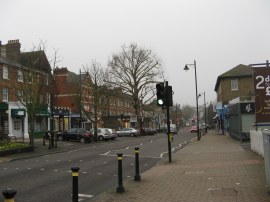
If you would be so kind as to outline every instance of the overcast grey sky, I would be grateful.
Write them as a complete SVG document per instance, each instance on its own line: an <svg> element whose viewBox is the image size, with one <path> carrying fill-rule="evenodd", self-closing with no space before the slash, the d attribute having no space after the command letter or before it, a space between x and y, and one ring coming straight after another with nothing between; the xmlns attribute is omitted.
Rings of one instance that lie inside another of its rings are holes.
<svg viewBox="0 0 270 202"><path fill-rule="evenodd" d="M168 82L173 87L174 95L174 102L183 105L187 104L195 106L195 81L194 68L187 72L183 70L186 63L190 64L196 60L197 66L198 93L206 92L206 102L215 101L216 97L214 90L217 77L239 64L262 63L269 59L270 49L270 0L264 0L42 0L1 0L0 25L0 39L4 45L8 40L19 39L22 46L21 51L29 51L42 40L47 42L47 57L52 56L53 48L59 49L59 54L63 57L58 67L66 67L71 71L78 73L82 65L89 64L93 58L106 67L109 56L120 51L120 47L134 42L143 47L152 49L158 57L162 60ZM203 104L203 99L199 98L199 104Z"/></svg>

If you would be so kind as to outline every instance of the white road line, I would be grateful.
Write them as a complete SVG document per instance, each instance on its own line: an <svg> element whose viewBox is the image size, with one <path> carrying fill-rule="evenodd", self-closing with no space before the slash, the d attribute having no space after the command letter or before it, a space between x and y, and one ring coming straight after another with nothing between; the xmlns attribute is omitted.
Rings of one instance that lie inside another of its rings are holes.
<svg viewBox="0 0 270 202"><path fill-rule="evenodd" d="M101 155L107 155L112 151L109 151L103 154Z"/></svg>
<svg viewBox="0 0 270 202"><path fill-rule="evenodd" d="M78 194L79 197L88 198L92 198L94 195L80 194Z"/></svg>

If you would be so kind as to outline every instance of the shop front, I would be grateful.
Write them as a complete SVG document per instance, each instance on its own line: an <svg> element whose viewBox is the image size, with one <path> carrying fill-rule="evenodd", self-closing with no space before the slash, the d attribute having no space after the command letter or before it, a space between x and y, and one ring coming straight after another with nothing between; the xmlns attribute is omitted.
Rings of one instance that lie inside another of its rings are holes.
<svg viewBox="0 0 270 202"><path fill-rule="evenodd" d="M64 131L69 129L70 127L70 109L68 108L54 108L53 111L54 128L55 131Z"/></svg>
<svg viewBox="0 0 270 202"><path fill-rule="evenodd" d="M11 109L11 126L13 127L10 127L12 136L14 136L18 139L24 139L25 124L26 114L26 110L22 108L18 108L16 109Z"/></svg>

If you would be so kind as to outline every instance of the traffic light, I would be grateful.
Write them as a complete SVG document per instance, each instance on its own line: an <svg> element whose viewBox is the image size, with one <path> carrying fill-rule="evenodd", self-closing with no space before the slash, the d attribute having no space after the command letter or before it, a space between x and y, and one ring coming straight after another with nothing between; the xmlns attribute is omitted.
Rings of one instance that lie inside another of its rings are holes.
<svg viewBox="0 0 270 202"><path fill-rule="evenodd" d="M165 94L164 83L157 83L156 86L157 104L159 106L164 106L165 104Z"/></svg>
<svg viewBox="0 0 270 202"><path fill-rule="evenodd" d="M166 91L165 95L166 94L165 98L166 96L166 105L169 106L173 106L173 99L172 94L173 96L172 86L166 86L166 88L165 93Z"/></svg>

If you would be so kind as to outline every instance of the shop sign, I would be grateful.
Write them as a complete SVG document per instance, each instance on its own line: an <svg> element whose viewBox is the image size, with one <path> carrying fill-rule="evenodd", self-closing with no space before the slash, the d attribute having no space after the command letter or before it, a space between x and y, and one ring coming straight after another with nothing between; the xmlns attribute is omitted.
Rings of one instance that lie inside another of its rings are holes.
<svg viewBox="0 0 270 202"><path fill-rule="evenodd" d="M253 68L254 72L254 79L255 99L255 108L256 118L256 122L269 122L270 118L270 68L264 67L255 67Z"/></svg>

